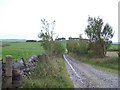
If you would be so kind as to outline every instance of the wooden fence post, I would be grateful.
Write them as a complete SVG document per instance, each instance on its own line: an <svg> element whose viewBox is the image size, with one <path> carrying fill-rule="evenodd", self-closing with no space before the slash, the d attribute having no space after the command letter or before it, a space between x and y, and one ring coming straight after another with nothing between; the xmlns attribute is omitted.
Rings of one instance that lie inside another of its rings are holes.
<svg viewBox="0 0 120 90"><path fill-rule="evenodd" d="M2 61L0 61L0 90L2 89Z"/></svg>
<svg viewBox="0 0 120 90"><path fill-rule="evenodd" d="M11 88L12 86L12 56L11 55L7 55L6 58L5 72L5 87L7 88Z"/></svg>

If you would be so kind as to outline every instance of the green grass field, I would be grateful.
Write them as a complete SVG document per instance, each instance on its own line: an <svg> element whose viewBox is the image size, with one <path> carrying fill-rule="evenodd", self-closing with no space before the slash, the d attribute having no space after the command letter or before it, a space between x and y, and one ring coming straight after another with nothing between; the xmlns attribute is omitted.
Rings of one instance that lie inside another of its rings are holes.
<svg viewBox="0 0 120 90"><path fill-rule="evenodd" d="M19 59L23 57L23 58L27 59L33 55L39 55L45 53L44 49L42 47L40 42L3 42L2 45L2 58L5 58L6 55L12 55L14 59Z"/></svg>
<svg viewBox="0 0 120 90"><path fill-rule="evenodd" d="M118 50L116 49L120 48L120 44L111 44L110 48L108 49L111 50Z"/></svg>

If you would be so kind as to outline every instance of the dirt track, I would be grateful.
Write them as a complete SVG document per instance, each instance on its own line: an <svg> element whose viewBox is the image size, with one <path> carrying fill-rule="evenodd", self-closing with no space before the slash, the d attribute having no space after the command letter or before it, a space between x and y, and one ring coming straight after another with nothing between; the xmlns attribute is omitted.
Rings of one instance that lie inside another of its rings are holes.
<svg viewBox="0 0 120 90"><path fill-rule="evenodd" d="M78 61L67 55L64 55L65 62L68 72L70 76L70 78L73 83L75 88L118 88L118 77L116 76L114 76L105 72L97 70L91 66L87 64L82 63Z"/></svg>

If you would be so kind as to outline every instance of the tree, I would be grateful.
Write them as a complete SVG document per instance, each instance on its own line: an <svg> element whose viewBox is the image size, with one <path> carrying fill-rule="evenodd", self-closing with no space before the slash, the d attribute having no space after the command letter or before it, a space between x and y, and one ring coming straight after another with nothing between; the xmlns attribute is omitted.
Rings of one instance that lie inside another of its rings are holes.
<svg viewBox="0 0 120 90"><path fill-rule="evenodd" d="M54 33L53 32L55 23L55 19L52 23L47 23L49 22L44 19L41 19L42 25L43 23L42 29L38 36L40 38L44 41L53 41L53 37ZM50 30L50 25L52 25L52 30Z"/></svg>
<svg viewBox="0 0 120 90"><path fill-rule="evenodd" d="M53 38L55 35L54 31L53 33L55 23L55 19L52 23L47 23L49 22L44 19L41 19L42 25L42 30L41 31L38 35L39 38L43 40L42 41L41 43L43 44L41 44L45 50L47 52L45 53L49 55L48 56L52 57L54 53L54 55L59 55L64 54L62 53L66 50L65 49L60 42L57 42L53 40ZM50 26L51 24L51 28Z"/></svg>
<svg viewBox="0 0 120 90"><path fill-rule="evenodd" d="M86 30L85 28L85 33L86 33L90 41L90 47L94 52L94 54L100 57L104 57L106 53L106 51L109 46L111 41L108 39L111 39L113 36L114 35L112 27L107 23L108 24L102 25L104 24L102 19L98 17L99 18L88 17L88 24Z"/></svg>
<svg viewBox="0 0 120 90"><path fill-rule="evenodd" d="M54 35L53 31L55 23L55 19L52 23L47 23L49 22L44 19L41 19L42 25L42 29L40 33L38 35L39 38L42 39L43 43L42 41L42 45L48 55L51 56L52 55L52 51L53 45L52 46L53 39L53 35ZM52 26L52 30L49 29L51 29L50 26L51 24Z"/></svg>

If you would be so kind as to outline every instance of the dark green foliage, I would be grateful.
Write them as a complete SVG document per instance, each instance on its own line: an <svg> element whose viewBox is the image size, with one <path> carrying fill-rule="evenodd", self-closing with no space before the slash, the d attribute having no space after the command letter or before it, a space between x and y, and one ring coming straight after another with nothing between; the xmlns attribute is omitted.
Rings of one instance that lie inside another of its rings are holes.
<svg viewBox="0 0 120 90"><path fill-rule="evenodd" d="M92 58L94 55L94 51L93 50L89 50L88 53L87 57L88 57Z"/></svg>
<svg viewBox="0 0 120 90"><path fill-rule="evenodd" d="M42 42L42 44L41 44L45 50L48 55L51 56L56 56L54 55L58 56L61 55L65 52L65 48L63 44L61 42L57 41L51 41L47 42Z"/></svg>
<svg viewBox="0 0 120 90"><path fill-rule="evenodd" d="M67 43L67 48L68 52L75 52L78 45L78 43L76 41L72 40L68 40Z"/></svg>
<svg viewBox="0 0 120 90"><path fill-rule="evenodd" d="M79 46L80 54L86 55L88 52L88 42L87 42L80 40L79 42Z"/></svg>
<svg viewBox="0 0 120 90"><path fill-rule="evenodd" d="M52 50L52 42L48 41L41 42L42 44L41 45L44 49L46 52L46 54L50 55Z"/></svg>
<svg viewBox="0 0 120 90"><path fill-rule="evenodd" d="M65 48L63 44L62 46L62 43L58 41L54 41L53 45L54 45L52 49L53 49L53 54L57 55L57 56L61 55L65 52Z"/></svg>
<svg viewBox="0 0 120 90"><path fill-rule="evenodd" d="M105 24L105 26L102 24L104 24L102 19L98 17L99 18L96 18L88 17L88 24L86 30L85 28L85 33L86 33L90 41L90 46L89 44L90 48L89 49L93 50L95 56L102 57L104 57L106 54L106 52L109 47L111 43L111 42L108 40L112 38L114 34L112 29L110 25L109 24Z"/></svg>
<svg viewBox="0 0 120 90"><path fill-rule="evenodd" d="M68 52L70 52L74 53L78 55L84 55L88 53L88 43L84 41L80 40L79 41L75 40L70 40L67 42L67 46Z"/></svg>

